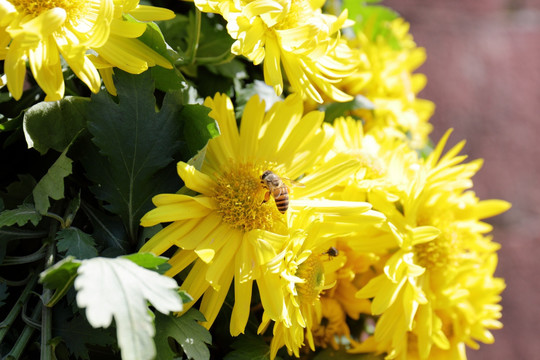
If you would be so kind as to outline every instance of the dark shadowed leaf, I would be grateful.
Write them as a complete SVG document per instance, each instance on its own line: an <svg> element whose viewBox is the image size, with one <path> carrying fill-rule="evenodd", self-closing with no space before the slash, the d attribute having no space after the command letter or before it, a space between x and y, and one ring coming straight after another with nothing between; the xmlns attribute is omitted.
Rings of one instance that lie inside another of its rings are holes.
<svg viewBox="0 0 540 360"><path fill-rule="evenodd" d="M206 144L209 140L219 135L219 129L215 120L208 116L210 109L202 105L191 104L184 106L180 114L184 123L184 137L190 152L190 157L196 155Z"/></svg>
<svg viewBox="0 0 540 360"><path fill-rule="evenodd" d="M94 239L88 234L75 227L68 227L70 228L63 229L57 232L56 236L58 252L64 253L68 256L73 256L78 259L87 259L95 257L98 255L95 245Z"/></svg>
<svg viewBox="0 0 540 360"><path fill-rule="evenodd" d="M211 344L212 340L211 333L197 322L205 320L204 316L198 311L192 308L186 313L179 317L171 315L166 316L157 312L155 317L156 329L155 341L157 349L157 355L156 360L173 359L176 355L169 346L169 337L174 338L181 346L188 359L203 360L210 358L210 353L206 344Z"/></svg>
<svg viewBox="0 0 540 360"><path fill-rule="evenodd" d="M85 318L81 315L77 314L73 315L69 308L59 306L55 306L53 312L53 335L60 337L67 347L74 358L89 360L90 356L88 351L87 344L103 346L112 345L115 340L113 335L110 330L92 328Z"/></svg>
<svg viewBox="0 0 540 360"><path fill-rule="evenodd" d="M98 244L104 247L110 248L121 249L124 253L128 251L129 247L126 230L122 222L118 217L110 216L96 209L84 202L81 205L82 210L89 219L92 225L93 229L92 235Z"/></svg>
<svg viewBox="0 0 540 360"><path fill-rule="evenodd" d="M270 360L270 348L268 344L266 344L262 337L249 334L246 335L241 335L235 340L231 346L234 350L229 353L225 356L224 360ZM280 357L276 357L276 359L280 359Z"/></svg>
<svg viewBox="0 0 540 360"><path fill-rule="evenodd" d="M64 178L72 173L72 160L65 155L69 147L68 146L61 154L55 162L37 184L33 191L33 195L36 209L42 214L46 213L50 205L49 197L55 200L61 200L64 196Z"/></svg>
<svg viewBox="0 0 540 360"><path fill-rule="evenodd" d="M163 182L157 175L160 170L172 163L174 154L179 145L180 134L179 106L173 96L166 96L161 109L157 112L150 73L146 72L138 76L131 75L116 70L116 85L119 96L117 104L105 91L93 96L89 107L88 120L88 128L93 137L92 140L99 150L99 154L87 148L84 164L89 178L97 184L91 188L97 198L107 202L106 208L121 217L131 239L136 239L139 221L143 214L152 207L151 199L155 194L170 190L164 189Z"/></svg>

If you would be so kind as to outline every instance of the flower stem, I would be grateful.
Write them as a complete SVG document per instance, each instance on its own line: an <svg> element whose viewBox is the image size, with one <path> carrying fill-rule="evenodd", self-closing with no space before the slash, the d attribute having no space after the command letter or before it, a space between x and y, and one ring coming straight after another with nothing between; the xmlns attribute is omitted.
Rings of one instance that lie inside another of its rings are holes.
<svg viewBox="0 0 540 360"><path fill-rule="evenodd" d="M0 344L11 326L16 319L20 312L23 306L27 301L31 293L33 288L37 281L38 275L37 271L31 275L31 277L19 298L7 316L0 324Z"/></svg>

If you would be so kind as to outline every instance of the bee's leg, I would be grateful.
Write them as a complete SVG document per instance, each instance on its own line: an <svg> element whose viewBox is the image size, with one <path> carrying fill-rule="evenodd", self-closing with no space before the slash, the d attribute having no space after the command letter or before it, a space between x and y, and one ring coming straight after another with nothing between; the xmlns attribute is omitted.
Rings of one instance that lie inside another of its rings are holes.
<svg viewBox="0 0 540 360"><path fill-rule="evenodd" d="M270 191L267 191L265 194L265 195L264 199L262 203L265 203L269 201L270 197Z"/></svg>

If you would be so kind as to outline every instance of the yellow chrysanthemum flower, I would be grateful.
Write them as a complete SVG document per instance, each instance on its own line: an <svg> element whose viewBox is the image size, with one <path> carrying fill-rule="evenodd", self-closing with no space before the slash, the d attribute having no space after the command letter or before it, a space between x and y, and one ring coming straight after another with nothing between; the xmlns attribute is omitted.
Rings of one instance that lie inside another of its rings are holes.
<svg viewBox="0 0 540 360"><path fill-rule="evenodd" d="M146 27L145 23L127 23L121 17L131 12L136 18L140 13L143 19L148 20L143 14L152 14L155 19L174 18L174 13L165 9L138 6L138 1L88 0L77 0L73 1L57 0L40 1L0 0L0 59L5 60L4 67L8 88L14 98L19 99L22 95L27 59L35 80L45 93L47 101L60 100L64 94L64 82L62 73L61 58L63 58L77 76L94 92L100 91L100 77L89 51L97 53L111 66L115 66L132 73L139 73L156 64L171 68L170 63L145 45L135 39L143 33Z"/></svg>
<svg viewBox="0 0 540 360"><path fill-rule="evenodd" d="M365 121L365 129L376 135L374 129L386 128L381 136L394 136L408 139L411 146L416 149L422 149L428 142L428 136L432 129L431 125L428 121L434 110L434 104L430 101L418 98L417 94L426 84L425 74L413 73L426 59L425 49L417 47L409 31L409 24L402 19L398 18L388 23L388 30L394 37L394 41L390 42L381 36L374 37L370 32L374 30L367 26L356 34L356 38L350 41L350 47L360 49L362 61L358 71L344 79L339 85L340 89L351 95L362 95L369 99L375 106L374 110L359 110L354 113Z"/></svg>
<svg viewBox="0 0 540 360"><path fill-rule="evenodd" d="M231 334L236 335L244 331L248 316L253 281L257 280L263 306L272 320L280 321L289 317L284 308L284 300L275 294L276 284L261 274L260 266L276 256L282 243L290 234L288 215L306 208L328 212L328 217L337 219L333 209L343 207L358 214L365 212L369 207L364 203L317 201L305 200L325 191L341 179L356 171L359 164L347 155L337 157L318 166L332 146L333 136L328 125L321 127L324 115L320 112L310 112L304 116L302 100L299 95L293 95L276 104L265 114L265 105L256 95L247 103L238 129L231 100L226 96L218 94L213 98L207 98L204 104L212 110L209 115L217 121L222 134L209 141L201 170L183 162L178 163L178 172L187 187L200 195L162 194L153 198L156 208L147 213L141 220L142 226L152 226L159 223L172 222L144 245L140 250L161 254L173 246L182 248L170 261L172 267L167 274L174 276L195 261L194 265L181 287L196 299L203 295L201 307L209 328L215 319L234 277L235 301L231 322ZM264 202L267 191L261 183L261 176L268 169L282 179L296 179L302 176L303 187L291 187L289 210L282 216L274 199Z"/></svg>
<svg viewBox="0 0 540 360"><path fill-rule="evenodd" d="M195 4L201 11L221 14L228 21L227 30L236 41L232 47L232 52L237 55L243 55L257 65L263 62L265 83L273 87L278 96L283 90L282 65L293 91L301 93L319 103L323 103L323 95L331 98L336 101L347 101L353 99L334 85L353 72L358 64L356 53L349 48L345 41L340 40L340 29L350 23L347 19L347 10L338 17L322 13L321 8L324 2L317 0L242 0L238 1L228 0L195 0Z"/></svg>
<svg viewBox="0 0 540 360"><path fill-rule="evenodd" d="M378 256L368 253L361 253L353 250L347 243L347 238L342 238L337 241L335 248L339 255L346 258L345 264L336 273L337 285L321 294L322 316L322 321L314 326L313 330L315 345L321 347L325 348L329 345L336 350L342 345L341 339L346 338L348 343L352 343L356 341L351 336L349 327L346 321L347 318L358 320L361 314L369 314L371 303L366 299L359 299L355 295L362 286L366 284L369 279L362 275L372 273L372 268L378 259ZM360 232L365 235L364 231Z"/></svg>
<svg viewBox="0 0 540 360"><path fill-rule="evenodd" d="M378 254L386 250L388 257L384 266L384 272L371 280L357 295L362 298L372 298L372 313L379 316L373 338L380 352L386 352L388 358L407 358L416 352L421 359L427 359L432 352L449 354L464 353L464 345L475 345L474 340L489 342L493 340L488 330L501 327L497 319L500 315L499 294L505 286L501 279L493 279L497 245L484 235L492 229L480 220L506 211L510 204L499 200L479 201L469 189L472 185L471 178L481 166L481 161L462 163L466 157L457 155L465 143L458 144L441 157L449 131L426 160L400 155L388 143L384 146L375 140L379 163L363 172L341 190L350 200L366 199L388 218L388 233L375 242L369 237L348 243L355 249ZM343 142L342 147L356 149L361 159L366 156L366 145L361 143L368 137L359 132L359 125L349 120L336 121L336 139ZM486 289L483 297L475 288ZM390 152L386 157L381 154L386 150Z"/></svg>
<svg viewBox="0 0 540 360"><path fill-rule="evenodd" d="M264 331L269 325L271 320L275 321L270 349L270 356L272 360L280 348L285 345L289 353L299 357L299 350L306 343L314 351L323 315L335 321L331 324L336 332L347 332L346 324L328 315L327 303L321 302L321 296L327 290L335 287L343 271L348 259L334 247L336 237L351 233L362 232L362 227L378 227L385 219L381 213L370 210L369 204L365 203L366 208L359 215L355 216L359 209L340 206L326 209L326 216L310 216L310 210L293 214L290 219L291 236L286 239L278 254L263 266L264 280L280 286L274 286L274 292L283 294L285 312L290 315L279 320L273 319L267 310L263 314L263 319L258 332ZM365 303L361 300L356 299L356 303Z"/></svg>

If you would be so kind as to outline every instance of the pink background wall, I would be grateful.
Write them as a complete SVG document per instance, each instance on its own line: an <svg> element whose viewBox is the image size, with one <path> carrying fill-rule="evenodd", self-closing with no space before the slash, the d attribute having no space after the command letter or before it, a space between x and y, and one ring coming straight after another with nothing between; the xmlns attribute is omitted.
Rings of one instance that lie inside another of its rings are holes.
<svg viewBox="0 0 540 360"><path fill-rule="evenodd" d="M504 328L495 332L495 345L482 345L479 351L468 351L469 359L540 359L540 220L540 0L386 0L382 3L399 12L411 25L411 31L418 45L426 48L428 61L418 70L428 76L428 85L419 96L436 102L436 112L432 119L434 127L432 138L436 142L449 127L455 128L449 143L468 140L464 151L470 159L485 158L484 167L474 179L476 192L481 199L498 198L510 201L513 205L512 210L489 221L495 226L494 239L500 244L498 276L504 277L507 283L502 302Z"/></svg>

